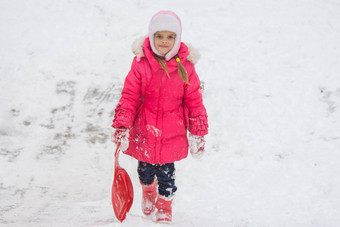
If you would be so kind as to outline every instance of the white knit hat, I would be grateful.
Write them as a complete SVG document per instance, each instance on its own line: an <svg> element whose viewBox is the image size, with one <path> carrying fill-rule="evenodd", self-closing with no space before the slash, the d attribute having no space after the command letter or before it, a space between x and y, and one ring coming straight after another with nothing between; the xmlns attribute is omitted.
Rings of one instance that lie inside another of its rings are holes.
<svg viewBox="0 0 340 227"><path fill-rule="evenodd" d="M165 57L165 60L168 61L178 53L180 47L181 41L181 35L182 29L181 22L179 18L174 12L170 11L160 11L152 17L152 18L149 25L149 38L151 47L153 52L159 56ZM170 31L175 33L176 35L175 42L173 48L165 55L160 54L157 50L154 45L154 34L158 31Z"/></svg>

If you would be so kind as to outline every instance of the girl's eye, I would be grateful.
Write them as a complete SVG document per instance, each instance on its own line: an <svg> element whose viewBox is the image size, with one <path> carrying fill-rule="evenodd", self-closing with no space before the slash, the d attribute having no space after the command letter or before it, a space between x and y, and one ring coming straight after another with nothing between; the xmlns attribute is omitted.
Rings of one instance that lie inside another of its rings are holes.
<svg viewBox="0 0 340 227"><path fill-rule="evenodd" d="M169 37L168 35L168 39L175 39L175 36L170 35Z"/></svg>
<svg viewBox="0 0 340 227"><path fill-rule="evenodd" d="M156 35L157 40L158 39L161 39L163 37L160 35Z"/></svg>

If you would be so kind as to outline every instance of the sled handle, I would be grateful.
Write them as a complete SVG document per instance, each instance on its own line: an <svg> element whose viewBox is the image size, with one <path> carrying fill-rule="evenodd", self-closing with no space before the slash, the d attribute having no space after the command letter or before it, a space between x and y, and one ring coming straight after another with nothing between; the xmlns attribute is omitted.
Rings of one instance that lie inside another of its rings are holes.
<svg viewBox="0 0 340 227"><path fill-rule="evenodd" d="M120 150L118 150L121 144L120 141L117 145L117 147L115 153L115 158L116 156L119 151Z"/></svg>
<svg viewBox="0 0 340 227"><path fill-rule="evenodd" d="M119 167L118 157L120 156L118 156L120 151L119 148L121 144L120 141L117 145L117 146L114 157L115 157L115 159L114 166L116 170L116 167Z"/></svg>

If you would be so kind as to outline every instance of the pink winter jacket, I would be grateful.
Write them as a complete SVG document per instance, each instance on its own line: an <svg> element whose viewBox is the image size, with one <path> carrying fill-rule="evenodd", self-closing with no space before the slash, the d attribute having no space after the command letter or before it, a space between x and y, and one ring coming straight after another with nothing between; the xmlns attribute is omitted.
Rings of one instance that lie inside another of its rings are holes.
<svg viewBox="0 0 340 227"><path fill-rule="evenodd" d="M117 128L130 128L129 147L125 153L141 161L153 164L158 164L171 163L187 157L188 153L188 148L187 129L194 135L205 136L208 132L207 114L202 100L202 96L199 91L200 87L200 82L195 70L194 65L187 58L190 54L187 46L182 42L178 54L181 62L187 71L189 78L189 85L183 82L178 73L178 68L176 60L174 58L166 62L170 78L166 74L157 61L152 55L152 51L150 47L149 38L146 38L143 45L143 57L135 57L132 64L131 69L126 78L122 92L122 96L115 110L115 114L112 127Z"/></svg>

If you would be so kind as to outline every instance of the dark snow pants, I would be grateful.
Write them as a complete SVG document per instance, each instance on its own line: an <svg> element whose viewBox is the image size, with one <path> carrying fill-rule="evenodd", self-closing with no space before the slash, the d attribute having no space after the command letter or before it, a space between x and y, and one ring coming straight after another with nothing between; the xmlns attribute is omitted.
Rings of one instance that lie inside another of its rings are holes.
<svg viewBox="0 0 340 227"><path fill-rule="evenodd" d="M144 162L139 161L138 163L138 167L137 171L139 175L139 179L142 184L146 185L150 185L155 180L155 176L157 177L158 185L158 193L163 196L167 197L173 195L177 188L175 185L175 170L174 163L169 163L161 165L157 164L151 164Z"/></svg>

